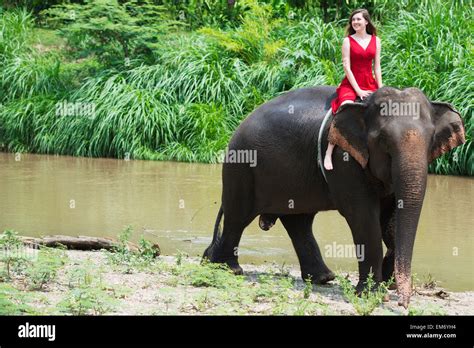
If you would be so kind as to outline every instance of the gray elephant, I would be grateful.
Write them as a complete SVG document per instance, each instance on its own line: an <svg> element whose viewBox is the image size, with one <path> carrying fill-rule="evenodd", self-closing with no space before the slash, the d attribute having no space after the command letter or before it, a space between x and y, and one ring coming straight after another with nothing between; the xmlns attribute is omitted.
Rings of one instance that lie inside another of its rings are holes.
<svg viewBox="0 0 474 348"><path fill-rule="evenodd" d="M449 104L429 101L420 89L410 88L401 90L389 87L380 88L361 103L345 104L338 111L333 120L323 127L320 151L325 152L329 141L337 145L333 154L334 169L323 174L317 160L318 136L323 119L330 107L330 102L335 95L335 87L323 86L289 91L261 105L242 122L230 140L228 151L255 151L258 159L257 164L227 162L223 164L222 178L223 182L222 203L216 220L213 239L203 256L213 262L226 263L236 273L243 273L239 265L237 249L244 229L259 215L262 229L267 229L279 218L289 235L298 257L303 278L310 276L314 283L323 283L334 279L334 275L325 264L312 231L314 215L321 211L338 210L350 227L355 245L364 246L365 257L358 261L359 275L358 292L363 289L369 273L373 273L376 282L386 281L394 275L399 297L399 304L407 308L411 293L411 261L416 232L426 187L428 164L436 158L465 142L464 127L459 113ZM382 239L388 249L383 257ZM218 227L223 216L223 233Z"/></svg>

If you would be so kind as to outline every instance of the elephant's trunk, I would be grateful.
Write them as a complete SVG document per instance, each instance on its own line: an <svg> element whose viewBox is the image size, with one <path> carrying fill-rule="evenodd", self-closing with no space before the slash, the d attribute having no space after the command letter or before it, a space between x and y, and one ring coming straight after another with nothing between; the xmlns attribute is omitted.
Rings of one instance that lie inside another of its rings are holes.
<svg viewBox="0 0 474 348"><path fill-rule="evenodd" d="M392 175L397 204L396 215L395 250L395 277L399 298L398 304L407 308L410 300L411 292L411 263L414 244L417 227L422 207L426 186L428 161L427 163L427 149L423 138L417 130L409 130L404 133L399 146L395 154L392 154Z"/></svg>

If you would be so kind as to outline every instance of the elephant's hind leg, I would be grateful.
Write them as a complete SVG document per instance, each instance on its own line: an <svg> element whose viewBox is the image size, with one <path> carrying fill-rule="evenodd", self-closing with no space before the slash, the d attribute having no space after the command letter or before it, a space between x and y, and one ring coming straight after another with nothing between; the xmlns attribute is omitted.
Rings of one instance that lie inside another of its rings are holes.
<svg viewBox="0 0 474 348"><path fill-rule="evenodd" d="M281 221L289 235L298 257L301 269L302 278L307 279L309 275L313 283L322 284L334 279L335 277L334 273L328 268L324 262L317 243L312 232L312 225L315 214L299 214L297 215L287 215L280 217Z"/></svg>

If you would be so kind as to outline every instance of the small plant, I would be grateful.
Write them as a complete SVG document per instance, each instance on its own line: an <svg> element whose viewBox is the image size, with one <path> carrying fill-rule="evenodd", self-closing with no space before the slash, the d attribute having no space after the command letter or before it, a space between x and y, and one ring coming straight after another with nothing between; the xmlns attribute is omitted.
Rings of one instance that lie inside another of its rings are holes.
<svg viewBox="0 0 474 348"><path fill-rule="evenodd" d="M312 282L311 277L312 279L311 275L307 275L309 276L304 280L305 282L305 286L303 292L304 298L307 299L309 298L312 292L313 288Z"/></svg>
<svg viewBox="0 0 474 348"><path fill-rule="evenodd" d="M63 312L68 312L74 315L85 315L89 314L100 315L114 308L114 299L106 292L99 288L91 287L79 287L71 290L66 296L58 305L59 309Z"/></svg>
<svg viewBox="0 0 474 348"><path fill-rule="evenodd" d="M176 257L176 264L177 266L181 266L183 259L188 257L188 254L180 250L178 250Z"/></svg>
<svg viewBox="0 0 474 348"><path fill-rule="evenodd" d="M124 273L132 273L134 268L146 266L149 266L160 253L159 249L149 241L145 240L142 235L139 241L138 250L132 250L129 241L133 231L132 226L128 226L118 235L119 242L117 246L113 250L113 251L107 254L110 263L116 265L125 266Z"/></svg>
<svg viewBox="0 0 474 348"><path fill-rule="evenodd" d="M369 315L382 303L384 298L388 292L388 287L393 283L393 279L386 283L380 283L377 287L373 278L372 272L367 279L364 290L359 294L357 294L349 279L339 275L336 277L343 292L344 296L354 307L354 308L359 315Z"/></svg>
<svg viewBox="0 0 474 348"><path fill-rule="evenodd" d="M104 290L100 274L93 270L93 265L90 261L86 261L83 265L72 270L69 275L69 286L72 288L58 305L60 311L77 315L84 315L91 314L98 315L106 313L114 308L116 301L114 297Z"/></svg>
<svg viewBox="0 0 474 348"><path fill-rule="evenodd" d="M46 248L39 251L37 260L28 267L26 269L27 282L31 290L41 290L45 284L51 281L56 277L58 269L63 266L66 262L66 255L63 250L58 250Z"/></svg>
<svg viewBox="0 0 474 348"><path fill-rule="evenodd" d="M433 277L434 276L430 273L428 273L428 274L423 281L423 282L422 286L426 289L433 289L437 287L438 283Z"/></svg>
<svg viewBox="0 0 474 348"><path fill-rule="evenodd" d="M139 241L139 248L138 252L141 258L145 260L152 260L157 256L159 255L160 251L160 250L155 247L151 242L147 240L142 236L141 237Z"/></svg>
<svg viewBox="0 0 474 348"><path fill-rule="evenodd" d="M18 233L12 230L5 230L0 236L0 262L5 264L5 269L4 276L0 276L7 279L11 279L11 274L13 270L22 268L27 260L24 252L25 249L21 240L18 236Z"/></svg>
<svg viewBox="0 0 474 348"><path fill-rule="evenodd" d="M212 287L216 288L227 289L241 286L244 280L243 276L235 276L226 264L219 264L204 262L201 264L197 264L187 263L180 266L180 273L183 277L183 283L198 287Z"/></svg>
<svg viewBox="0 0 474 348"><path fill-rule="evenodd" d="M285 276L286 277L290 275L290 273L289 269L286 265L286 263L284 260L279 268L279 271L281 276Z"/></svg>

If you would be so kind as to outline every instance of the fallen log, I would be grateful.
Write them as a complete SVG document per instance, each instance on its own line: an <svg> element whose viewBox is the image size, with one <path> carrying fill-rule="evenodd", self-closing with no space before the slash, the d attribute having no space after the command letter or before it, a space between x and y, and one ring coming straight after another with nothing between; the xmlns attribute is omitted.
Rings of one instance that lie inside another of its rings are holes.
<svg viewBox="0 0 474 348"><path fill-rule="evenodd" d="M53 235L51 236L45 236L40 238L30 237L22 237L23 244L35 248L39 246L56 247L64 246L68 249L79 250L99 250L103 249L113 251L119 245L119 241L109 238L105 238L85 236L77 236L77 237L61 235ZM130 250L135 252L139 251L139 247L135 244L130 242L126 242ZM152 245L155 252L155 257L160 255L160 249L157 243Z"/></svg>

